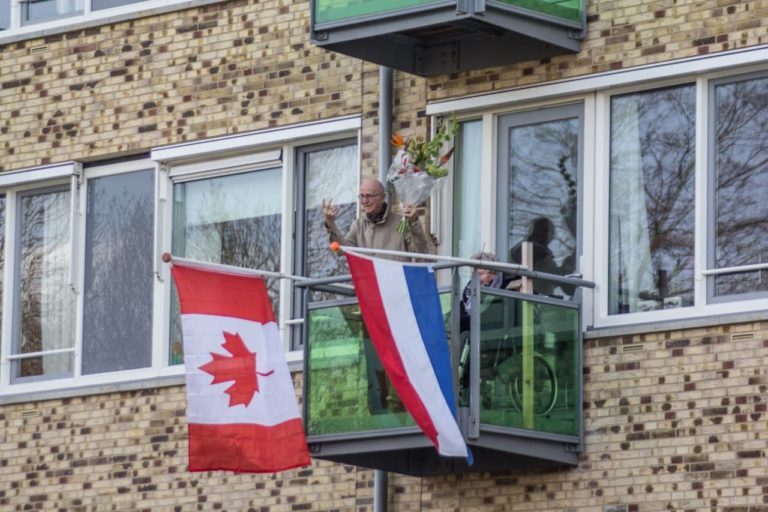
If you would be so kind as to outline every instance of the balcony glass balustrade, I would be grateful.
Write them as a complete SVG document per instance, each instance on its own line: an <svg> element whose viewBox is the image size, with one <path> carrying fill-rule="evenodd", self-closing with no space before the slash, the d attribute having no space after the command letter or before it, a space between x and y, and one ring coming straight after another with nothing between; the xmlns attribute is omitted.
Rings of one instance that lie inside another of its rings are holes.
<svg viewBox="0 0 768 512"><path fill-rule="evenodd" d="M457 286L441 294L448 340L446 348L452 355L460 424L476 460L470 469L461 459L441 459L404 409L389 381L369 340L355 296L308 304L305 319L307 339L305 343L305 425L313 457L409 474L423 474L497 470L544 465L574 464L581 439L581 350L579 302L573 298L559 299L480 287L475 283L477 294L468 323L457 318L460 291Z"/></svg>
<svg viewBox="0 0 768 512"><path fill-rule="evenodd" d="M429 76L550 57L579 51L586 25L585 0L311 0L312 23L311 41L318 46L418 75Z"/></svg>

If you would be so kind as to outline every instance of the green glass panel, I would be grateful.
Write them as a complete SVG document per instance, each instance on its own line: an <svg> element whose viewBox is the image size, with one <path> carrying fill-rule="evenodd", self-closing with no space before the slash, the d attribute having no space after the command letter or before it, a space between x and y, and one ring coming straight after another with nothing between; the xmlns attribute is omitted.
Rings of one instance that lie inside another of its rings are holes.
<svg viewBox="0 0 768 512"><path fill-rule="evenodd" d="M322 23L333 22L363 16L379 14L386 12L432 4L444 3L445 0L316 0L314 4L315 12L315 23Z"/></svg>
<svg viewBox="0 0 768 512"><path fill-rule="evenodd" d="M501 3L523 8L560 18L578 22L582 22L582 0L497 0Z"/></svg>
<svg viewBox="0 0 768 512"><path fill-rule="evenodd" d="M385 374L380 361L369 339L357 304L313 309L309 311L308 378L307 388L308 400L306 427L309 435L333 434L410 426L414 425L410 416L405 410Z"/></svg>
<svg viewBox="0 0 768 512"><path fill-rule="evenodd" d="M393 388L369 339L357 304L310 309L308 316L309 337L307 368L307 410L306 427L309 435L338 434L410 426L416 426L411 417L405 410L397 394ZM447 320L450 309L450 294L441 294L441 304Z"/></svg>
<svg viewBox="0 0 768 512"><path fill-rule="evenodd" d="M579 432L579 417L578 312L573 308L481 293L481 330L480 353L481 398L480 413L481 423L506 427L533 429L542 432L577 436ZM525 317L530 322L526 327Z"/></svg>

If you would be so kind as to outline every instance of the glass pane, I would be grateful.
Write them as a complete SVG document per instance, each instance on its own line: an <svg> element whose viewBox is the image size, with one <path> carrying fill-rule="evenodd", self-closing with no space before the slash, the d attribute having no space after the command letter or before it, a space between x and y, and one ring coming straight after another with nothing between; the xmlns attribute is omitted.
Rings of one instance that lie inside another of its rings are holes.
<svg viewBox="0 0 768 512"><path fill-rule="evenodd" d="M333 306L310 310L308 324L309 334L307 387L308 395L306 426L308 435L317 435L400 427L415 425L410 416L404 409L391 384L369 339L357 304L342 306Z"/></svg>
<svg viewBox="0 0 768 512"><path fill-rule="evenodd" d="M60 190L19 196L18 230L19 238L16 254L18 265L17 270L18 296L16 304L18 322L14 344L14 353L28 353L74 347L74 326L75 296L69 284L70 246L70 190ZM70 375L72 371L72 354L38 358L15 362L15 377Z"/></svg>
<svg viewBox="0 0 768 512"><path fill-rule="evenodd" d="M195 260L277 272L280 268L282 191L282 170L277 168L181 183L174 185L173 254ZM170 364L182 363L182 342L176 289L172 290L171 342ZM275 314L279 315L278 302L279 280L267 278L266 283Z"/></svg>
<svg viewBox="0 0 768 512"><path fill-rule="evenodd" d="M481 250L480 243L480 233L477 228L480 224L481 196L480 183L481 169L482 129L482 122L478 120L460 123L456 139L456 152L454 158L454 164L455 168L453 190L453 255L461 257L469 257Z"/></svg>
<svg viewBox="0 0 768 512"><path fill-rule="evenodd" d="M95 11L95 10L99 10L104 9L126 5L132 4L140 2L145 0L92 0L91 9Z"/></svg>
<svg viewBox="0 0 768 512"><path fill-rule="evenodd" d="M581 22L582 18L583 0L498 0L501 2L513 6L528 9L553 16L566 19L572 21Z"/></svg>
<svg viewBox="0 0 768 512"><path fill-rule="evenodd" d="M5 240L6 218L6 198L4 195L0 195L0 332L1 332L3 313L2 308L4 288L4 272Z"/></svg>
<svg viewBox="0 0 768 512"><path fill-rule="evenodd" d="M82 374L88 374L146 367L151 366L152 324L152 272L154 177L152 170L88 179L87 199L82 367Z"/></svg>
<svg viewBox="0 0 768 512"><path fill-rule="evenodd" d="M308 326L309 332L307 390L307 411L306 426L308 435L319 435L402 427L415 425L391 384L369 339L357 304L324 307L309 310ZM450 295L444 292L441 296L443 314L447 317L450 311Z"/></svg>
<svg viewBox="0 0 768 512"><path fill-rule="evenodd" d="M356 217L357 209L358 173L358 153L356 144L349 145L314 151L305 154L305 193L306 197L305 212L306 231L305 244L305 275L312 277L324 277L348 273L343 258L339 258L328 249L328 236L324 227L324 218L321 207L323 199L331 199L340 210L335 222L342 233L346 233ZM314 293L315 300L323 294Z"/></svg>
<svg viewBox="0 0 768 512"><path fill-rule="evenodd" d="M503 235L507 242L506 252L509 256L508 260L517 263L521 262L521 242L528 241L533 244L534 270L561 275L571 274L576 270L577 236L578 185L580 120L575 117L531 124L507 127L502 136L507 138L508 155L503 155L502 165L506 165L508 204L506 224L509 230ZM573 295L574 291L571 287L561 286L539 279L534 282L534 291L539 294L561 297Z"/></svg>
<svg viewBox="0 0 768 512"><path fill-rule="evenodd" d="M11 8L11 0L0 0L0 30L4 30L10 28Z"/></svg>
<svg viewBox="0 0 768 512"><path fill-rule="evenodd" d="M693 301L694 270L694 194L695 136L695 88L692 84L679 87L614 97L611 102L609 279L609 314L618 314L690 306Z"/></svg>
<svg viewBox="0 0 768 512"><path fill-rule="evenodd" d="M714 259L716 268L765 263L768 252L768 240L765 235L768 230L768 204L765 200L765 191L768 187L768 104L764 101L768 94L768 78L763 77L715 86L715 119L713 125L716 131L714 154L715 158L715 250ZM715 295L728 295L755 292L764 292L768 290L768 271L763 270L719 276L715 278Z"/></svg>
<svg viewBox="0 0 768 512"><path fill-rule="evenodd" d="M337 21L344 19L381 13L425 5L441 3L445 0L315 0L315 23L321 23Z"/></svg>
<svg viewBox="0 0 768 512"><path fill-rule="evenodd" d="M579 432L580 404L579 399L579 325L577 309L487 294L481 290L480 391L480 413L481 423L499 426L530 429L544 432L578 436ZM526 387L527 375L530 375L531 386Z"/></svg>
<svg viewBox="0 0 768 512"><path fill-rule="evenodd" d="M83 13L84 0L32 0L27 2L22 3L22 24L27 24L65 17Z"/></svg>

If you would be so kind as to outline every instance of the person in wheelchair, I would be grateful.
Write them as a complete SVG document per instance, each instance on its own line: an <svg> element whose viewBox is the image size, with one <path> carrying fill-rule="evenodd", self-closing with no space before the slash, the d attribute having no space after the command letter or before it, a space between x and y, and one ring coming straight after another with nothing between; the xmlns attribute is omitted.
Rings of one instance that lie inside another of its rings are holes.
<svg viewBox="0 0 768 512"><path fill-rule="evenodd" d="M522 281L520 277L516 275L509 275L501 273L488 269L478 267L476 270L479 280L481 286L499 289L507 289L515 291L520 291ZM469 324L471 304L471 283L467 283L463 291L460 312L460 332L469 331ZM499 262L494 254L487 252L479 252L470 257L473 259L484 261Z"/></svg>

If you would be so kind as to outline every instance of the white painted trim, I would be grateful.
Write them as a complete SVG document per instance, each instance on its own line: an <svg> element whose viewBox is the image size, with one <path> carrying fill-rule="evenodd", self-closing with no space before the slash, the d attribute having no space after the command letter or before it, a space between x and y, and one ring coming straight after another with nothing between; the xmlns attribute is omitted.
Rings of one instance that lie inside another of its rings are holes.
<svg viewBox="0 0 768 512"><path fill-rule="evenodd" d="M175 183L193 179L199 179L250 171L281 167L282 149L274 149L269 151L253 152L230 157L214 159L208 159L185 164L173 165L169 170L170 175Z"/></svg>
<svg viewBox="0 0 768 512"><path fill-rule="evenodd" d="M740 266L726 267L714 269L704 270L701 273L706 276L746 272L760 270L768 269L768 263L762 263L758 264L753 264Z"/></svg>
<svg viewBox="0 0 768 512"><path fill-rule="evenodd" d="M593 294L593 321L596 326L601 319L607 317L608 307L608 244L610 209L609 190L610 131L605 129L600 130L599 127L605 127L610 125L610 95L599 91L595 96L595 114L594 125L595 129L594 144L594 218L593 263L594 269L592 277L596 285Z"/></svg>
<svg viewBox="0 0 768 512"><path fill-rule="evenodd" d="M580 206L581 216L576 222L581 235L581 256L577 268L585 280L595 282L594 249L595 239L596 195L595 163L597 154L595 144L598 137L596 118L597 102L594 94L590 94L583 99L582 128L583 146L581 150L581 163L582 171L579 179L580 199L582 203ZM582 288L582 309L581 327L584 331L593 322L594 314L595 294L593 290Z"/></svg>
<svg viewBox="0 0 768 512"><path fill-rule="evenodd" d="M481 170L480 183L481 196L484 191L488 191L488 199L481 204L480 211L480 249L486 252L496 253L496 246L497 184L496 164L498 143L497 138L497 116L488 114L482 117L482 140L489 140L491 144L484 144L481 150Z"/></svg>
<svg viewBox="0 0 768 512"><path fill-rule="evenodd" d="M289 144L285 146L282 165L282 215L280 245L280 273L285 274L292 274L293 270L294 241L293 236L295 230L294 221L299 212L294 213L296 208L295 201L295 191L298 185L296 181L296 169L295 154L296 148ZM279 286L279 307L278 324L284 351L289 351L291 347L291 341L292 328L285 323L290 317L293 304L292 282L286 279L280 279Z"/></svg>
<svg viewBox="0 0 768 512"><path fill-rule="evenodd" d="M152 160L164 162L188 161L196 159L213 158L217 155L247 150L251 148L265 148L280 146L294 141L310 139L336 134L340 135L346 132L360 131L362 124L360 115L351 116L294 125L198 141L190 142L153 149L151 155Z"/></svg>
<svg viewBox="0 0 768 512"><path fill-rule="evenodd" d="M114 385L125 384L141 380L184 375L184 365L177 365L164 368L159 370L151 368L104 373L57 379L50 379L16 383L12 385L0 387L0 397L22 395L27 393L50 392L52 388L65 389L98 385Z"/></svg>
<svg viewBox="0 0 768 512"><path fill-rule="evenodd" d="M15 269L16 231L16 192L12 190L5 193L5 240L3 274L4 288L2 298L2 314L3 320L0 341L0 354L12 354L13 343L14 311L14 301L15 297L14 288ZM0 362L0 390L10 385L12 366L9 360L2 358Z"/></svg>
<svg viewBox="0 0 768 512"><path fill-rule="evenodd" d="M170 265L165 264L158 260L159 270L155 280L154 302L153 306L154 332L154 344L153 357L159 357L153 360L153 365L156 370L167 368L183 367L183 364L171 365L171 345L170 332L171 296L172 290ZM163 164L158 164L158 183L157 198L163 203L157 207L162 217L159 225L160 233L158 237L158 248L157 259L164 252L172 252L173 206L173 183L166 168Z"/></svg>
<svg viewBox="0 0 768 512"><path fill-rule="evenodd" d="M694 191L695 195L694 200L694 307L697 308L707 303L707 280L702 271L707 268L708 234L709 213L707 207L709 200L707 195L709 190L708 177L708 119L709 115L708 108L708 80L700 77L696 83L695 144Z"/></svg>
<svg viewBox="0 0 768 512"><path fill-rule="evenodd" d="M79 162L71 161L63 163L45 166L34 167L4 172L0 173L0 188L7 188L44 181L48 181L66 178L75 175L79 175L82 171L82 167Z"/></svg>
<svg viewBox="0 0 768 512"><path fill-rule="evenodd" d="M617 88L628 85L649 82L657 83L661 80L687 76L692 77L705 73L715 73L734 68L768 63L768 44L759 46L665 62L553 81L540 85L530 85L504 91L429 102L426 109L427 115L440 115L457 112L498 108L504 105L522 103L542 98L552 98Z"/></svg>

